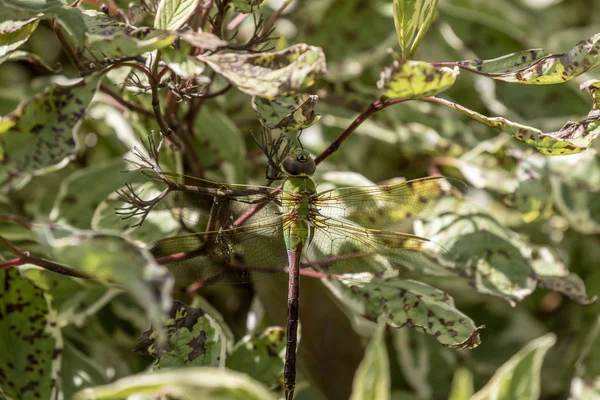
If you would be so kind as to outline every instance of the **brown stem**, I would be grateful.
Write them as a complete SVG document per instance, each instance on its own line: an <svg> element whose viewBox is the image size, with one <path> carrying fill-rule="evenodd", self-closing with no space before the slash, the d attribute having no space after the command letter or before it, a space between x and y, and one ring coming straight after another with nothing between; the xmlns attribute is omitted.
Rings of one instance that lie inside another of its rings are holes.
<svg viewBox="0 0 600 400"><path fill-rule="evenodd" d="M281 13L291 4L292 0L286 0L281 6L279 9L274 12L268 20L263 28L262 32L264 33L269 32L274 23Z"/></svg>
<svg viewBox="0 0 600 400"><path fill-rule="evenodd" d="M371 103L365 110L358 115L355 119L330 146L322 152L319 156L315 158L315 163L318 164L328 157L333 153L338 150L342 142L346 140L353 131L354 131L375 112L383 109L392 105L407 101L410 99L396 99L384 100L383 98L379 98Z"/></svg>
<svg viewBox="0 0 600 400"><path fill-rule="evenodd" d="M64 34L60 25L56 19L52 24L53 29L56 35L60 42L63 49L71 62L80 73L81 67L79 63L79 58L75 50L69 41Z"/></svg>
<svg viewBox="0 0 600 400"><path fill-rule="evenodd" d="M100 90L105 93L111 97L121 105L130 110L152 117L155 115L152 112L135 103L126 100L118 94L104 84L101 83Z"/></svg>

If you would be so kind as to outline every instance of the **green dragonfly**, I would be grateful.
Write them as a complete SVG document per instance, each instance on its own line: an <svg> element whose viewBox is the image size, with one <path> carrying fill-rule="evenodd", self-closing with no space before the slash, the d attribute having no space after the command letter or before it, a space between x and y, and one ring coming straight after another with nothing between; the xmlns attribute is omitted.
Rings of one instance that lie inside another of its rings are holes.
<svg viewBox="0 0 600 400"><path fill-rule="evenodd" d="M316 169L315 161L305 149L299 148L290 151L280 164L280 170L286 177L281 187L222 184L188 176L162 172L158 166L138 151L138 167L150 170L153 179L165 184L167 188L152 200L144 200L131 188L120 192L120 199L129 204L118 211L126 217L139 216L142 221L154 206L168 196L172 196L173 212L186 221L197 220L197 215L207 215L199 210L208 210L208 216L203 222L209 228L205 232L163 239L151 245L151 251L159 263L167 265L179 282L209 282L225 278L231 282L247 282L275 272L288 272L289 278L286 354L284 370L285 399L293 399L295 385L299 295L299 274L309 268L325 277L366 281L373 277L393 279L401 269L441 271L453 268L450 258L443 248L430 240L410 234L381 230L382 228L418 218L442 196L462 196L467 190L462 182L442 177L431 177L387 185L360 187L344 187L318 192L311 177Z"/></svg>

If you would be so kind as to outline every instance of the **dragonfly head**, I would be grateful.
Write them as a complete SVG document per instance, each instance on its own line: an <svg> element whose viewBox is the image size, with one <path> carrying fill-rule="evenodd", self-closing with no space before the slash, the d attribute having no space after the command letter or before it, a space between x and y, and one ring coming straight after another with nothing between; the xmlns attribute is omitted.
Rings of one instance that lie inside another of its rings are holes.
<svg viewBox="0 0 600 400"><path fill-rule="evenodd" d="M309 151L302 149L296 149L289 152L287 157L281 162L281 167L285 173L291 176L309 176L313 175L316 169L316 165L314 159L310 155Z"/></svg>

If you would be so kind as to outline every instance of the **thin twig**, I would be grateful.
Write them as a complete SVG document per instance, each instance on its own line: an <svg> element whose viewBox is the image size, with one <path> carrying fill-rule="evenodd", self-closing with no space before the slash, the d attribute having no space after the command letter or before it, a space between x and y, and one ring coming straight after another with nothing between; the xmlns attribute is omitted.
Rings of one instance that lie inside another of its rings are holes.
<svg viewBox="0 0 600 400"><path fill-rule="evenodd" d="M152 112L135 103L127 101L121 96L105 85L105 84L101 83L100 90L105 93L111 97L121 105L130 110L152 117L155 115Z"/></svg>

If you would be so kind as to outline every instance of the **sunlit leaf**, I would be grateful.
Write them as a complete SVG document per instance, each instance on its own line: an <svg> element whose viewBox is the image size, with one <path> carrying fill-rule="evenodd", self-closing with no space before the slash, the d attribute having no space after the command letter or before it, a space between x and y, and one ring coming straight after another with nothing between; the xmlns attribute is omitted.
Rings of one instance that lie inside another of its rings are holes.
<svg viewBox="0 0 600 400"><path fill-rule="evenodd" d="M266 0L232 0L231 4L232 4L237 12L246 13L251 13L256 11L265 4Z"/></svg>
<svg viewBox="0 0 600 400"><path fill-rule="evenodd" d="M4 350L0 359L0 383L3 393L14 399L45 399L56 398L61 389L56 385L60 369L62 347L62 336L56 321L56 315L52 304L43 291L21 276L16 268L0 270L0 285L3 289L0 298L0 336Z"/></svg>
<svg viewBox="0 0 600 400"><path fill-rule="evenodd" d="M159 368L170 368L186 366L221 366L225 360L226 352L225 338L222 336L215 320L201 309L188 306L175 300L165 325L167 340L163 345L158 342L158 334L152 327L145 331L134 348L135 353L157 357Z"/></svg>
<svg viewBox="0 0 600 400"><path fill-rule="evenodd" d="M490 60L463 61L458 64L463 68L499 80L527 84L557 84L570 80L600 65L600 32L587 39L582 41L572 48L569 52L561 54L548 54L540 49L534 49L522 51Z"/></svg>
<svg viewBox="0 0 600 400"><path fill-rule="evenodd" d="M226 363L227 368L244 373L270 387L278 385L283 380L283 373L285 350L285 330L279 327L272 327L267 329L259 334L247 335L240 340L235 346Z"/></svg>
<svg viewBox="0 0 600 400"><path fill-rule="evenodd" d="M472 396L470 400L514 399L531 400L535 400L539 399L540 393L540 377L543 360L546 353L556 342L556 338L554 334L547 334L529 343L525 347L512 357L497 370L486 386Z"/></svg>
<svg viewBox="0 0 600 400"><path fill-rule="evenodd" d="M139 248L132 243L116 235L87 231L83 231L56 225L35 225L34 230L40 242L45 246L56 261L76 269L102 282L120 285L126 291L145 309L151 322L156 326L163 326L165 314L171 307L171 299L170 295L173 285L172 275L163 267L158 265L150 254L145 250Z"/></svg>
<svg viewBox="0 0 600 400"><path fill-rule="evenodd" d="M365 356L357 370L354 379L351 400L383 400L390 399L391 382L388 356L385 341L385 323L383 320L377 328L365 352Z"/></svg>
<svg viewBox="0 0 600 400"><path fill-rule="evenodd" d="M377 84L378 87L384 96L391 98L414 99L431 96L446 90L453 85L459 72L458 68L436 67L426 62L408 60L410 61L394 61L391 67L387 67L382 71L380 79Z"/></svg>
<svg viewBox="0 0 600 400"><path fill-rule="evenodd" d="M288 97L278 97L272 100L254 96L252 105L257 114L262 125L269 129L280 129L285 132L290 131L295 132L310 127L322 117L314 112L314 107L318 97L317 95L296 95Z"/></svg>
<svg viewBox="0 0 600 400"><path fill-rule="evenodd" d="M2 157L0 164L0 182L7 187L18 188L25 184L32 175L39 175L62 167L66 165L77 149L78 145L74 138L79 122L83 117L99 83L99 76L91 76L67 86L53 85L43 93L34 97L20 105L18 109L0 119L0 153Z"/></svg>
<svg viewBox="0 0 600 400"><path fill-rule="evenodd" d="M453 378L452 384L452 388L451 392L449 396L449 400L470 400L474 390L473 387L473 373L468 369L464 367L459 367L456 371Z"/></svg>
<svg viewBox="0 0 600 400"><path fill-rule="evenodd" d="M453 299L446 293L421 282L410 280L396 280L384 281L375 279L365 285L357 282L348 282L345 287L334 282L327 282L333 293L360 315L375 321L382 315L387 315L387 324L394 328L410 327L432 336L446 347L459 348L475 348L480 342L478 330L473 321L455 307Z"/></svg>
<svg viewBox="0 0 600 400"><path fill-rule="evenodd" d="M154 27L158 29L171 30L176 30L182 27L194 13L200 4L200 0L161 0L158 5L155 18Z"/></svg>
<svg viewBox="0 0 600 400"><path fill-rule="evenodd" d="M567 121L559 131L553 132L545 133L536 128L519 124L508 120L502 117L489 117L474 111L455 103L449 105L456 110L465 114L476 120L481 122L491 127L498 129L511 135L516 139L532 146L542 153L550 155L561 155L577 153L587 149L600 134L600 110L591 110L585 119L577 122Z"/></svg>
<svg viewBox="0 0 600 400"><path fill-rule="evenodd" d="M248 94L272 99L278 96L284 96L293 94L314 84L315 80L326 73L325 56L321 48L301 44L297 44L284 50L271 53L249 54L238 54L230 53L199 57L218 73L222 75L240 90Z"/></svg>
<svg viewBox="0 0 600 400"><path fill-rule="evenodd" d="M394 22L398 40L402 54L402 60L410 59L429 28L434 18L437 4L437 0L394 0L393 4Z"/></svg>
<svg viewBox="0 0 600 400"><path fill-rule="evenodd" d="M130 376L106 385L84 390L76 394L75 400L112 400L127 399L134 395L138 400L152 400L159 396L171 397L180 400L194 400L202 398L217 400L275 400L274 396L263 386L246 375L228 370L204 367L191 367L185 369L170 371L160 371L153 373L144 373Z"/></svg>

